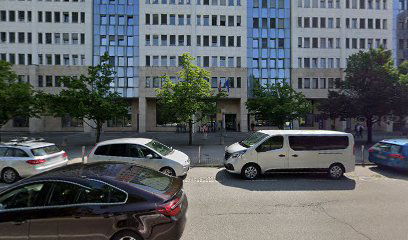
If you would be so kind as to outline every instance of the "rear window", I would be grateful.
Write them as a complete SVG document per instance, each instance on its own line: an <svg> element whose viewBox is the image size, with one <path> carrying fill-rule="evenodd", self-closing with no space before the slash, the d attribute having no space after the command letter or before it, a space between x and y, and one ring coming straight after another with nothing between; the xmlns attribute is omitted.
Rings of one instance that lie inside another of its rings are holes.
<svg viewBox="0 0 408 240"><path fill-rule="evenodd" d="M165 175L159 172L133 165L123 169L118 175L115 179L122 181L127 182L141 186L144 186L159 192L164 193L168 191L171 186L172 182L172 178Z"/></svg>
<svg viewBox="0 0 408 240"><path fill-rule="evenodd" d="M60 152L61 151L57 146L53 145L50 146L49 146L38 148L32 149L31 151L34 156L41 156L48 155Z"/></svg>
<svg viewBox="0 0 408 240"><path fill-rule="evenodd" d="M303 151L324 150L329 150L346 149L349 145L349 140L347 136L289 136L289 143L291 148L296 151Z"/></svg>
<svg viewBox="0 0 408 240"><path fill-rule="evenodd" d="M380 143L375 144L372 148L373 149L380 152L385 152L395 154L400 154L402 151L402 146L393 144L380 142Z"/></svg>

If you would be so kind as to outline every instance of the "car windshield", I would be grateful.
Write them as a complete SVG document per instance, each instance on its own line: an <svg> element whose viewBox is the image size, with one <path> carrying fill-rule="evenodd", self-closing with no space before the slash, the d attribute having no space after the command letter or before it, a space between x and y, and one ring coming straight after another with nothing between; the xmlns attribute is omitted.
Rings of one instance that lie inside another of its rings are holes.
<svg viewBox="0 0 408 240"><path fill-rule="evenodd" d="M254 133L245 139L239 142L240 145L247 148L252 146L259 142L268 136L269 135L260 132L256 132Z"/></svg>
<svg viewBox="0 0 408 240"><path fill-rule="evenodd" d="M38 148L32 149L31 152L32 152L34 156L41 156L53 154L61 151L57 146L53 145L50 146L49 146Z"/></svg>
<svg viewBox="0 0 408 240"><path fill-rule="evenodd" d="M154 140L153 140L148 143L145 145L156 151L160 154L164 156L170 154L173 150L172 148L168 147L165 145L161 143Z"/></svg>

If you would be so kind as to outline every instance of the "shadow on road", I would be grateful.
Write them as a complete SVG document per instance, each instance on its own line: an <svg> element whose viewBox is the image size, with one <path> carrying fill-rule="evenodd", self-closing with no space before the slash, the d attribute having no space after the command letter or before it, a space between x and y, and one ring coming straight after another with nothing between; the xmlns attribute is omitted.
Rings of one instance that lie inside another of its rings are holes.
<svg viewBox="0 0 408 240"><path fill-rule="evenodd" d="M220 183L226 186L246 189L252 191L310 191L351 190L355 190L356 182L352 179L345 177L339 180L332 180L327 178L326 174L312 173L298 173L294 174L280 173L269 174L261 177L256 180L244 180L238 175L228 173L224 168L216 173L216 180Z"/></svg>
<svg viewBox="0 0 408 240"><path fill-rule="evenodd" d="M382 175L389 178L395 179L408 180L408 171L384 166L372 166L374 167L370 167L369 169L374 172Z"/></svg>

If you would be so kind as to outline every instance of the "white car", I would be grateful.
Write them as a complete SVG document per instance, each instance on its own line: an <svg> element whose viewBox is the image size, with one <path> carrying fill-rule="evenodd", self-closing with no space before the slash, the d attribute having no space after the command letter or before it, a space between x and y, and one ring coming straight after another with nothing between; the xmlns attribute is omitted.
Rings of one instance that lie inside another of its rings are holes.
<svg viewBox="0 0 408 240"><path fill-rule="evenodd" d="M354 138L352 134L334 131L314 130L262 130L254 133L244 140L229 146L225 149L225 158L224 166L228 172L240 174L246 179L255 179L261 174L269 172L284 171L325 171L332 179L338 179L342 177L344 173L354 171L355 166L354 145Z"/></svg>
<svg viewBox="0 0 408 240"><path fill-rule="evenodd" d="M23 177L28 177L43 172L59 167L64 166L68 164L68 156L66 152L61 150L54 144L36 140L36 139L25 139L18 139L12 142L0 143L0 165L1 179L6 183L12 183Z"/></svg>
<svg viewBox="0 0 408 240"><path fill-rule="evenodd" d="M121 139L117 139L100 142L91 150L87 160L88 163L100 161L120 161L133 163L153 169L171 176L185 177L190 167L190 160L188 156L182 152L174 149L154 140L145 138L123 138Z"/></svg>

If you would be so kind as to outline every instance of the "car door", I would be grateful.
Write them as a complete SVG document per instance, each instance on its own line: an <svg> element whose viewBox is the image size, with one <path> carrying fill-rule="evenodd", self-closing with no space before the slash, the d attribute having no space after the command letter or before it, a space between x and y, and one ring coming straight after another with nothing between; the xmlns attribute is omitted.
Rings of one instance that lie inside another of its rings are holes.
<svg viewBox="0 0 408 240"><path fill-rule="evenodd" d="M298 169L317 168L320 164L322 155L318 155L319 152L316 147L316 139L320 136L289 136L289 168L294 169ZM327 168L328 166L324 166Z"/></svg>
<svg viewBox="0 0 408 240"><path fill-rule="evenodd" d="M48 188L45 183L29 183L6 192L0 196L0 239L11 239L16 240L29 239L29 231L30 221L35 218L33 210L44 205L43 196L47 194Z"/></svg>
<svg viewBox="0 0 408 240"><path fill-rule="evenodd" d="M284 147L284 137L279 135L280 136L273 136L267 139L256 148L258 164L259 164L263 171L271 170L276 169L283 169L287 167L288 156L287 152L287 148Z"/></svg>
<svg viewBox="0 0 408 240"><path fill-rule="evenodd" d="M128 153L131 159L131 161L137 164L148 167L153 169L158 170L162 167L163 167L161 163L162 158L156 153L150 149L144 146L136 144L129 144L127 145L128 151Z"/></svg>
<svg viewBox="0 0 408 240"><path fill-rule="evenodd" d="M111 234L115 221L114 217L103 204L99 205L102 202L107 202L109 197L109 192L95 192L93 188L88 187L66 182L57 182L53 184L52 192L47 205L51 209L55 209L55 221L58 226L58 235L60 240L92 240L109 239L107 236Z"/></svg>

